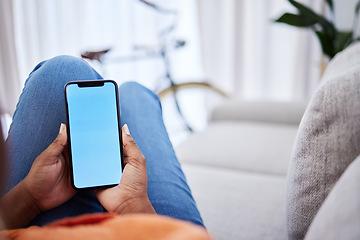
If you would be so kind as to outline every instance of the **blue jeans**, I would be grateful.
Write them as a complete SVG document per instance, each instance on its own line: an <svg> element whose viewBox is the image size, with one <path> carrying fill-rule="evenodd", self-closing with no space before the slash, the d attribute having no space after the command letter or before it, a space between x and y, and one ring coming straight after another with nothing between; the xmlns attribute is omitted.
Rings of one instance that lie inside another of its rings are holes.
<svg viewBox="0 0 360 240"><path fill-rule="evenodd" d="M79 80L102 79L100 75L83 60L68 56L59 56L38 64L30 74L26 82L15 111L6 144L8 148L9 168L7 191L20 182L28 173L35 158L49 146L56 137L61 123L66 123L64 92L64 85L69 81ZM154 208L158 214L165 215L192 222L203 226L202 220L173 149L163 122L161 105L156 95L144 87L136 83L126 83L120 86L119 91L122 124L128 124L131 133L137 144L147 160L148 182L148 196ZM102 207L91 189L78 192L72 199L55 209L42 213L34 219L31 225L42 225L58 219L87 213L102 212Z"/></svg>

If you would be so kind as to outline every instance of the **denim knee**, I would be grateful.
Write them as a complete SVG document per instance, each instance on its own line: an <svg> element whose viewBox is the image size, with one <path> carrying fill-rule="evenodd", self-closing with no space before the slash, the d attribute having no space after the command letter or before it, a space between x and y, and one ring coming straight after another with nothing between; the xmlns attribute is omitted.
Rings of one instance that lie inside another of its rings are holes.
<svg viewBox="0 0 360 240"><path fill-rule="evenodd" d="M140 84L136 82L127 82L120 85L119 90L121 96L122 94L121 98L134 97L141 97L145 104L148 101L156 103L161 109L161 104L160 100L156 94L154 92Z"/></svg>
<svg viewBox="0 0 360 240"><path fill-rule="evenodd" d="M60 55L55 57L54 57L45 61L44 61L49 67L53 67L58 65L62 65L65 68L84 67L87 68L91 68L89 64L84 60L80 58L68 55Z"/></svg>
<svg viewBox="0 0 360 240"><path fill-rule="evenodd" d="M49 82L54 84L58 84L65 85L68 81L83 80L87 80L102 79L101 75L96 72L87 62L79 58L71 56L65 55L61 55L42 62L38 64L30 74L29 78L36 78L36 81L40 81L43 83Z"/></svg>

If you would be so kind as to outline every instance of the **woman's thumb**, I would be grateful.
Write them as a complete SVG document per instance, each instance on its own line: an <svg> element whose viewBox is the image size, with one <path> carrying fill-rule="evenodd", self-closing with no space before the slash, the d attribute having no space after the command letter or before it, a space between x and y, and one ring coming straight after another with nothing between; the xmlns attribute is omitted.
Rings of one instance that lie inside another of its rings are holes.
<svg viewBox="0 0 360 240"><path fill-rule="evenodd" d="M126 162L130 159L134 160L134 159L141 162L140 160L144 159L144 157L140 150L135 141L132 137L131 135L128 127L127 124L125 124L122 129L123 137L123 144L124 160L125 164L129 162Z"/></svg>
<svg viewBox="0 0 360 240"><path fill-rule="evenodd" d="M65 147L67 142L67 138L66 125L62 123L61 124L58 136L56 138L53 142L48 148L51 152L51 154L58 155L63 151Z"/></svg>

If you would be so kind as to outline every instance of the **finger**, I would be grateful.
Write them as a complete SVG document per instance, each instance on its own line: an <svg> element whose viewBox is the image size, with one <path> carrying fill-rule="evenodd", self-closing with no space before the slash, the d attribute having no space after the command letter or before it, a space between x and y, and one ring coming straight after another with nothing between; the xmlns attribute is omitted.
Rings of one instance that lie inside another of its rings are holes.
<svg viewBox="0 0 360 240"><path fill-rule="evenodd" d="M53 156L57 156L61 154L63 151L66 145L67 141L66 125L62 123L61 124L58 136L56 138L48 148L47 151L53 155Z"/></svg>
<svg viewBox="0 0 360 240"><path fill-rule="evenodd" d="M129 160L133 159L140 160L144 160L144 157L137 145L134 139L133 139L131 135L128 127L126 123L122 128L123 147L124 159L125 164L127 164Z"/></svg>

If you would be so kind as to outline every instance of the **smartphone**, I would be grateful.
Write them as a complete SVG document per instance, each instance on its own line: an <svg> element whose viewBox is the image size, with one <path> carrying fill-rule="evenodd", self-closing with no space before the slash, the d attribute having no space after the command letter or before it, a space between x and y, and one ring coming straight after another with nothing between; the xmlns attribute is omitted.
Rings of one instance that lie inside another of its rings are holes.
<svg viewBox="0 0 360 240"><path fill-rule="evenodd" d="M119 184L122 175L123 165L123 155L121 130L120 111L118 95L118 88L116 82L109 80L93 80L89 81L78 81L70 82L65 85L65 98L67 121L68 144L72 185L76 189L93 188L97 187L112 186Z"/></svg>

